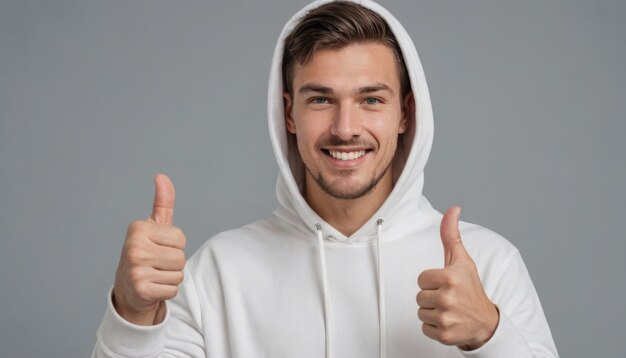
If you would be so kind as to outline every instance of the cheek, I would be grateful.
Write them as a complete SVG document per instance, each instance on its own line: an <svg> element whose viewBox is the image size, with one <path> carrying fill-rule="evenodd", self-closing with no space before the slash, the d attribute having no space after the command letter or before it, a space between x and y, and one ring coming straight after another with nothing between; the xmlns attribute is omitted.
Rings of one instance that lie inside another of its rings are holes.
<svg viewBox="0 0 626 358"><path fill-rule="evenodd" d="M324 135L327 129L324 125L324 120L321 118L317 118L314 116L308 116L304 117L300 117L300 119L297 123L296 129L296 134L299 143L303 144L308 143L309 146L314 146L316 142L320 140Z"/></svg>
<svg viewBox="0 0 626 358"><path fill-rule="evenodd" d="M385 114L378 117L370 122L370 131L381 146L385 146L394 145L397 140L398 134L400 130L400 121L397 117L390 115Z"/></svg>
<svg viewBox="0 0 626 358"><path fill-rule="evenodd" d="M303 155L305 150L307 146L306 142L307 144L306 138L303 137L299 127L298 126L298 131L296 131L296 139L297 147L301 155Z"/></svg>
<svg viewBox="0 0 626 358"><path fill-rule="evenodd" d="M302 157L311 157L313 152L315 151L316 143L319 138L313 128L303 123L299 123L296 133L297 145L299 152Z"/></svg>

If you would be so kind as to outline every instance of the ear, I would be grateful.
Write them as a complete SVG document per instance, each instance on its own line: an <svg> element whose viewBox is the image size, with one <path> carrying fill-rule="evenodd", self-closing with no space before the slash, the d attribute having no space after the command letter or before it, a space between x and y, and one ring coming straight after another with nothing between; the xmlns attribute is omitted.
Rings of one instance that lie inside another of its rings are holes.
<svg viewBox="0 0 626 358"><path fill-rule="evenodd" d="M413 93L409 92L405 97L402 104L402 116L400 122L398 134L402 134L407 130L411 123L413 123L415 118L415 103Z"/></svg>
<svg viewBox="0 0 626 358"><path fill-rule="evenodd" d="M296 133L296 129L295 122L293 119L292 114L293 102L289 93L284 91L283 95L284 99L284 114L285 124L287 131L293 134L295 134Z"/></svg>

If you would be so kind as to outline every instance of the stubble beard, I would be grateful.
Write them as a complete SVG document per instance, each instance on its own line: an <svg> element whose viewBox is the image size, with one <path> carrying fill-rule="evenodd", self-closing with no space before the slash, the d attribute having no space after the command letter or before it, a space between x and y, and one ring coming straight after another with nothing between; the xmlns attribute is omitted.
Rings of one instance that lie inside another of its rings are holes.
<svg viewBox="0 0 626 358"><path fill-rule="evenodd" d="M372 178L370 182L360 188L356 188L352 191L343 191L335 187L331 184L323 177L321 172L316 177L304 163L304 166L306 170L324 192L336 199L345 200L356 200L372 192L385 175L390 168L393 161L393 156L387 164L384 170L379 175ZM346 176L350 176L349 172Z"/></svg>

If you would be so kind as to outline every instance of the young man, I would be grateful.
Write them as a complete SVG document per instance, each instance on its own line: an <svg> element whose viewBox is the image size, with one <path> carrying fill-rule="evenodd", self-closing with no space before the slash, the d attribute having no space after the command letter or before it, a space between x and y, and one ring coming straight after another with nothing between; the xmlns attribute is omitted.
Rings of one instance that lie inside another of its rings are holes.
<svg viewBox="0 0 626 358"><path fill-rule="evenodd" d="M280 171L277 192L280 205L272 217L213 237L185 264L183 232L172 225L175 188L165 175L157 175L153 212L150 219L130 224L114 285L93 355L97 357L151 357L162 356L223 357L463 357L557 357L556 351L539 300L518 251L507 240L481 227L459 221L460 207L451 208L443 216L432 208L422 194L423 170L432 145L433 124L428 90L418 56L406 32L388 12L371 1L328 3L318 0L294 16L284 28L275 52L270 81L269 127Z"/></svg>

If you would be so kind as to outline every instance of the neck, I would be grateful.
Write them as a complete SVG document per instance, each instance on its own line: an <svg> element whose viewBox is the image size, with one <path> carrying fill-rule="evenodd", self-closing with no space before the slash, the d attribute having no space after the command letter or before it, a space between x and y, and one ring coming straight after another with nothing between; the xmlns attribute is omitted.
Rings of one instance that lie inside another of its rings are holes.
<svg viewBox="0 0 626 358"><path fill-rule="evenodd" d="M359 198L355 199L339 199L334 197L323 191L307 171L305 179L305 199L311 208L325 221L346 236L350 236L366 223L382 205L393 189L392 176L391 167L379 182L371 191Z"/></svg>

